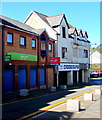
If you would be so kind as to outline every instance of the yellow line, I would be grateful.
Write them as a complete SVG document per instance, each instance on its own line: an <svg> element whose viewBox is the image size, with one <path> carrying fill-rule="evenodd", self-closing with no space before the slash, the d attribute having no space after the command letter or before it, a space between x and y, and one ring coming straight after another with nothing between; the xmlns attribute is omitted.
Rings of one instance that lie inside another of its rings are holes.
<svg viewBox="0 0 102 120"><path fill-rule="evenodd" d="M37 111L33 113L29 114L15 120L22 120L35 115L43 111L38 110L40 111Z"/></svg>
<svg viewBox="0 0 102 120"><path fill-rule="evenodd" d="M28 115L26 115L20 118L16 119L17 120L23 120L24 119L35 115L38 114L43 111L46 111L52 108L64 103L68 100L77 98L83 96L85 94L81 94L70 98L66 100L61 101L52 105L50 105L46 107L42 108L38 111L35 112ZM90 93L96 90L93 90L85 93Z"/></svg>
<svg viewBox="0 0 102 120"><path fill-rule="evenodd" d="M0 104L1 105L5 105L14 103L24 101L29 100L35 98L39 98L40 97L49 95L49 93L44 95L32 97L21 100L19 100L11 102ZM60 93L64 91L60 91L55 93L50 93L53 94Z"/></svg>

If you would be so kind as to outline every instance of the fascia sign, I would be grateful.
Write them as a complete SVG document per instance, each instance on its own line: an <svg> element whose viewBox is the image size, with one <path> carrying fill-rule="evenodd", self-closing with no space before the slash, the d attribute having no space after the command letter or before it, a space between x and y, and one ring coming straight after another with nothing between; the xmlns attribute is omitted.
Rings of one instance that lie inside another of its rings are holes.
<svg viewBox="0 0 102 120"><path fill-rule="evenodd" d="M79 70L79 64L60 64L59 69L59 71L66 71L75 70Z"/></svg>

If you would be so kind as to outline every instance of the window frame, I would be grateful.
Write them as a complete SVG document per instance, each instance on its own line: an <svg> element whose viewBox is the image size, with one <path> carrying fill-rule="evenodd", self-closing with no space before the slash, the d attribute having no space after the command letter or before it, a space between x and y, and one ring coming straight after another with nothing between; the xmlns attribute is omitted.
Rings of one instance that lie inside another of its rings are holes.
<svg viewBox="0 0 102 120"><path fill-rule="evenodd" d="M68 51L66 47L62 47L62 58L63 60L66 56L65 55L66 52L67 54L67 50Z"/></svg>
<svg viewBox="0 0 102 120"><path fill-rule="evenodd" d="M85 50L84 48L84 58L88 58L88 50Z"/></svg>
<svg viewBox="0 0 102 120"><path fill-rule="evenodd" d="M13 33L9 33L8 31L7 36L7 43L13 44ZM8 38L9 40L8 35L12 35L12 39L10 43L10 41L8 41Z"/></svg>
<svg viewBox="0 0 102 120"><path fill-rule="evenodd" d="M52 51L52 44L50 42L48 47L49 51ZM51 48L51 49L50 50L50 48Z"/></svg>
<svg viewBox="0 0 102 120"><path fill-rule="evenodd" d="M35 42L34 46L33 47L33 42L32 44L32 48L36 48L36 40L32 39L32 43L34 40Z"/></svg>
<svg viewBox="0 0 102 120"><path fill-rule="evenodd" d="M65 38L66 38L66 27L62 26L62 37Z"/></svg>
<svg viewBox="0 0 102 120"><path fill-rule="evenodd" d="M20 36L20 46L26 46L26 37L22 36ZM21 38L24 38L24 45L22 44L21 43Z"/></svg>

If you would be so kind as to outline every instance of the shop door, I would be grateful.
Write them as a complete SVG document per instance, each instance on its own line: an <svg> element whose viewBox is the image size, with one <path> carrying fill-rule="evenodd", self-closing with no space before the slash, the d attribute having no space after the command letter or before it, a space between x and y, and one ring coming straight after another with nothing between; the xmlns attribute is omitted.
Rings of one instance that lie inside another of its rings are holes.
<svg viewBox="0 0 102 120"><path fill-rule="evenodd" d="M77 71L73 71L73 84L75 85L77 82Z"/></svg>
<svg viewBox="0 0 102 120"><path fill-rule="evenodd" d="M3 80L4 87L4 91L5 93L12 92L13 92L13 88L14 80L14 71L11 69L7 69L9 70L4 70L4 82Z"/></svg>
<svg viewBox="0 0 102 120"><path fill-rule="evenodd" d="M26 69L19 69L18 72L18 87L19 89L23 89L26 88Z"/></svg>
<svg viewBox="0 0 102 120"><path fill-rule="evenodd" d="M59 74L59 85L67 85L67 72L65 71L60 71Z"/></svg>
<svg viewBox="0 0 102 120"><path fill-rule="evenodd" d="M37 85L37 81L35 80L37 80L37 76L36 69L31 69L30 72L30 88L38 86Z"/></svg>
<svg viewBox="0 0 102 120"><path fill-rule="evenodd" d="M46 79L45 74L45 69L40 69L40 85L45 85L46 84L46 80L44 79Z"/></svg>

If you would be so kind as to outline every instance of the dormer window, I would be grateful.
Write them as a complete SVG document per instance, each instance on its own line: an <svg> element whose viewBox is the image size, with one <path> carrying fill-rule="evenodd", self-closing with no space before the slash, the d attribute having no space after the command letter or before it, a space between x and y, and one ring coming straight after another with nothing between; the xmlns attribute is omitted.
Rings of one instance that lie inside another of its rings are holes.
<svg viewBox="0 0 102 120"><path fill-rule="evenodd" d="M62 37L65 38L66 38L66 32L65 27L62 27Z"/></svg>
<svg viewBox="0 0 102 120"><path fill-rule="evenodd" d="M82 45L82 35L80 35L80 39L79 44Z"/></svg>
<svg viewBox="0 0 102 120"><path fill-rule="evenodd" d="M75 33L74 36L74 43L77 43L77 37Z"/></svg>

